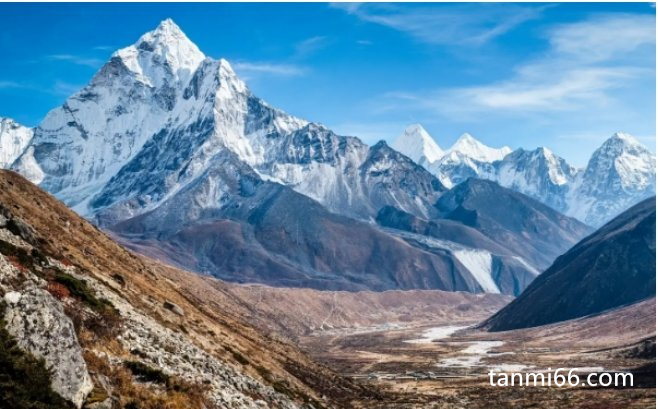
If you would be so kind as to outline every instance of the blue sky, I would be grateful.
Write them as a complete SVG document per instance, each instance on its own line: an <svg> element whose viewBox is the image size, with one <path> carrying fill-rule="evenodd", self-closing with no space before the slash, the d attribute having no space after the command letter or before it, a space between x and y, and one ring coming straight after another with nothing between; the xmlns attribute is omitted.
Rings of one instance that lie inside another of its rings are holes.
<svg viewBox="0 0 658 409"><path fill-rule="evenodd" d="M651 3L501 4L488 3L392 4L0 4L0 47L3 57L0 66L0 116L8 116L28 125L36 125L49 110L63 102L67 96L84 85L116 49L134 43L141 34L156 27L159 21L170 16L208 56L228 59L255 94L292 114L327 125L339 133L356 135L368 142L394 139L408 123L421 122L445 149L464 131L490 145L532 148L546 145L576 165L583 165L593 150L615 131L631 132L654 150L656 133L655 8Z"/></svg>

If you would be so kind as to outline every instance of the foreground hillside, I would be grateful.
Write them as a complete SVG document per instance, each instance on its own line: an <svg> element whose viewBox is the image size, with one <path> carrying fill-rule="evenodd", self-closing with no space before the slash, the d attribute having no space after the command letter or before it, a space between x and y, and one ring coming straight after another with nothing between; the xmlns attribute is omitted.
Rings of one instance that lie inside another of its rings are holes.
<svg viewBox="0 0 658 409"><path fill-rule="evenodd" d="M546 271L539 276L517 299L486 322L484 326L495 331L532 327L580 317L636 302L651 297L655 297L656 275L656 210L654 197L640 203L620 215L593 234L583 240L562 256Z"/></svg>
<svg viewBox="0 0 658 409"><path fill-rule="evenodd" d="M230 305L198 303L178 288L182 283L165 278L166 267L140 258L130 253L50 196L15 173L0 170L0 290L5 302L3 326L19 347L36 357L45 359L45 366L53 368L52 389L77 407L101 401L104 409L116 402L121 407L158 408L166 401L171 408L233 407L238 408L293 408L312 403L314 407L347 406L349 400L373 395L316 363L291 345L264 336L232 314ZM178 271L181 280L194 275Z"/></svg>

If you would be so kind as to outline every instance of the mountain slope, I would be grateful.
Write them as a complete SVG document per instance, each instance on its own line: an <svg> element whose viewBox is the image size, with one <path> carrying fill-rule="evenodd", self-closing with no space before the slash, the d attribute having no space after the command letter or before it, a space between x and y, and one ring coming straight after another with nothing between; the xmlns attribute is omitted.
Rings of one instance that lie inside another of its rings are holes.
<svg viewBox="0 0 658 409"><path fill-rule="evenodd" d="M566 216L531 198L490 181L471 178L445 193L437 202L436 206L443 218L459 222L477 230L490 239L510 250L514 254L519 255L541 270L546 267L557 257L590 232L590 228L579 222Z"/></svg>
<svg viewBox="0 0 658 409"><path fill-rule="evenodd" d="M266 336L243 322L237 313L242 307L231 303L230 298L210 295L212 302L200 302L195 295L197 288L189 286L198 279L194 274L170 268L130 253L47 194L12 172L0 171L0 292L8 306L4 314L9 331L22 347L45 359L54 369L54 378L64 380L53 385L59 393L75 402L78 408L84 401L114 399L123 407L134 401L147 405L158 405L165 401L173 408L256 407L297 408L314 401L314 407L329 406L352 407L349 401L368 395L366 391L313 362L293 346ZM62 331L57 343L50 342L54 331ZM150 377L150 382L135 382L133 377Z"/></svg>
<svg viewBox="0 0 658 409"><path fill-rule="evenodd" d="M466 270L445 253L437 254L424 251L391 236L371 225L329 212L318 203L282 185L260 181L255 173L234 171L230 156L222 159L222 165L188 186L161 206L152 211L110 226L111 230L138 246L141 251L158 252L154 247L169 246L174 250L168 252L166 260L202 272L209 272L221 278L241 282L259 282L282 286L307 286L315 288L349 290L367 289L382 290L398 288L435 288L447 290L482 291ZM205 200L211 202L222 198L221 207L212 207L199 212L199 203ZM213 189L217 186L226 186L215 199ZM234 167L246 166L235 160Z"/></svg>
<svg viewBox="0 0 658 409"><path fill-rule="evenodd" d="M585 239L559 258L526 289L520 297L483 324L492 331L497 331L537 326L584 316L655 296L656 274L656 249L655 245L656 225L655 198L650 198L626 211Z"/></svg>
<svg viewBox="0 0 658 409"><path fill-rule="evenodd" d="M412 244L429 249L436 249L447 252L468 269L482 287L488 292L519 295L540 272L529 263L514 252L486 236L474 228L452 220L442 219L425 220L389 206L381 209L377 217L378 224L388 228L390 233L399 237Z"/></svg>

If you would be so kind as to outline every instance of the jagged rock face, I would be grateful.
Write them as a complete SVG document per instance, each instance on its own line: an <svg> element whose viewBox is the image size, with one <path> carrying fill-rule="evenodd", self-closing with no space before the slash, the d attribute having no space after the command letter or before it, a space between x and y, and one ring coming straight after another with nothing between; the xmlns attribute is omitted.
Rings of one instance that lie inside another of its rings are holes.
<svg viewBox="0 0 658 409"><path fill-rule="evenodd" d="M34 355L45 359L48 367L53 370L52 383L52 388L64 398L74 403L77 407L81 407L87 395L93 388L86 364L82 356L82 349L77 340L72 322L64 313L62 306L56 299L45 290L38 288L29 288L20 294L20 299L15 303L9 302L5 317L8 332L16 338L20 347L28 350Z"/></svg>
<svg viewBox="0 0 658 409"><path fill-rule="evenodd" d="M513 302L483 324L487 328L498 331L538 326L585 316L636 302L656 295L656 216L655 197L646 200L626 211L580 242L557 260L543 273Z"/></svg>
<svg viewBox="0 0 658 409"><path fill-rule="evenodd" d="M630 135L617 133L603 144L592 156L585 170L580 173L569 196L569 209L567 213L582 220L593 226L599 226L606 222L616 215L643 199L655 195L656 191L656 160L653 154Z"/></svg>
<svg viewBox="0 0 658 409"><path fill-rule="evenodd" d="M32 129L23 126L11 119L0 117L0 168L7 168L11 166L17 158L21 155L28 145L32 137L33 133Z"/></svg>
<svg viewBox="0 0 658 409"><path fill-rule="evenodd" d="M501 185L530 196L563 213L568 211L567 194L576 177L577 170L571 166L562 158L545 148L539 148L533 151L519 149L506 156L503 160L495 162L489 167L483 169L482 176L488 179L494 180Z"/></svg>
<svg viewBox="0 0 658 409"><path fill-rule="evenodd" d="M0 290L4 292L6 329L16 340L19 346L36 357L44 359L47 367L52 370L52 387L54 391L80 408L93 386L72 321L64 312L62 305L45 289L45 282L33 276L21 279L22 274L0 253ZM20 286L16 286L15 282L21 282Z"/></svg>

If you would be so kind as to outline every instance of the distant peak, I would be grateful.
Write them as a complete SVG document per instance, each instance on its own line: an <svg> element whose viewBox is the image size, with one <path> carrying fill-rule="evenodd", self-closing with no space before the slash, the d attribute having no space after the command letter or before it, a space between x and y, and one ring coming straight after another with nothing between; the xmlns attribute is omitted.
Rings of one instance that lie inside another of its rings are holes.
<svg viewBox="0 0 658 409"><path fill-rule="evenodd" d="M420 123L413 123L415 124L411 124L406 127L404 132L407 133L428 133Z"/></svg>
<svg viewBox="0 0 658 409"><path fill-rule="evenodd" d="M618 140L629 143L636 144L640 144L640 142L634 137L630 134L622 132L617 132L612 135L610 139L613 140Z"/></svg>
<svg viewBox="0 0 658 409"><path fill-rule="evenodd" d="M443 151L422 125L417 122L406 127L404 131L392 144L392 148L404 154L414 161L422 165L430 164L438 160L444 155Z"/></svg>
<svg viewBox="0 0 658 409"><path fill-rule="evenodd" d="M470 142L481 143L476 139L471 135L472 134L467 133L463 133L458 139L457 142L463 141L464 142Z"/></svg>
<svg viewBox="0 0 658 409"><path fill-rule="evenodd" d="M492 162L501 159L512 151L510 148L506 146L499 148L493 148L486 145L481 142L468 133L463 133L457 140L450 149L451 152L458 152L472 159L484 162Z"/></svg>
<svg viewBox="0 0 658 409"><path fill-rule="evenodd" d="M474 149L480 150L483 149L494 149L490 148L478 140L468 133L463 133L456 141L453 145L450 150L455 151L467 154Z"/></svg>
<svg viewBox="0 0 658 409"><path fill-rule="evenodd" d="M546 157L550 157L553 156L553 153L549 148L545 147L541 146L543 147L540 147L535 150L537 153Z"/></svg>

